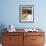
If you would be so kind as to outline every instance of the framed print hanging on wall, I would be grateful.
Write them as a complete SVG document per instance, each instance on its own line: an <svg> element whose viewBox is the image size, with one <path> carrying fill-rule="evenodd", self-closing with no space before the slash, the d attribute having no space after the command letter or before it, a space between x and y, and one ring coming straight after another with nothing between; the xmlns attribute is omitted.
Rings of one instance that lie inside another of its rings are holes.
<svg viewBox="0 0 46 46"><path fill-rule="evenodd" d="M34 22L34 5L20 5L19 8L19 21L22 22L26 22L24 23L30 22Z"/></svg>

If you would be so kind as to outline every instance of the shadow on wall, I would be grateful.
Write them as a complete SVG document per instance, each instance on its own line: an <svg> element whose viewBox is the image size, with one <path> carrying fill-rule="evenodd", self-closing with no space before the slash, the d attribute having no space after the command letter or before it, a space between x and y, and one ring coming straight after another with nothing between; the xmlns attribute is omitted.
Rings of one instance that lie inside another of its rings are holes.
<svg viewBox="0 0 46 46"><path fill-rule="evenodd" d="M0 43L2 43L2 38L3 34L1 34L7 30L5 29L4 31L4 28L6 28L4 24L0 24Z"/></svg>

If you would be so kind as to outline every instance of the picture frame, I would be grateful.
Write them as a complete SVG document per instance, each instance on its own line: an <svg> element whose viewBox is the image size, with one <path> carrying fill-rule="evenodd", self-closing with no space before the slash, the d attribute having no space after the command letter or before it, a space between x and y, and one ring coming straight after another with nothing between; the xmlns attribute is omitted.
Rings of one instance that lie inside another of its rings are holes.
<svg viewBox="0 0 46 46"><path fill-rule="evenodd" d="M34 5L20 5L19 8L19 22L23 22L21 23L25 22L24 23L34 22Z"/></svg>

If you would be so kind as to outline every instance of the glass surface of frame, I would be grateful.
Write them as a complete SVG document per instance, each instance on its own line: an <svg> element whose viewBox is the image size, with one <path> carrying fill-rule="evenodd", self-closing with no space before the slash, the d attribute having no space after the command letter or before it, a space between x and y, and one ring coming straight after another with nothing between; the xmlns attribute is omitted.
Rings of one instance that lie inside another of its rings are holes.
<svg viewBox="0 0 46 46"><path fill-rule="evenodd" d="M20 5L19 8L19 21L22 22L26 22L24 23L29 22L34 22L34 5Z"/></svg>

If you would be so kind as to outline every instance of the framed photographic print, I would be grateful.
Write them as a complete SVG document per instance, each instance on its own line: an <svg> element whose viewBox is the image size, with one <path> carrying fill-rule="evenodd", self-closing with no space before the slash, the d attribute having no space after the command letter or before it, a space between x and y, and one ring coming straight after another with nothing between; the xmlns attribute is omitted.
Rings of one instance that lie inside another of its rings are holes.
<svg viewBox="0 0 46 46"><path fill-rule="evenodd" d="M20 5L19 8L19 21L22 22L26 22L24 23L29 22L34 22L34 5Z"/></svg>

